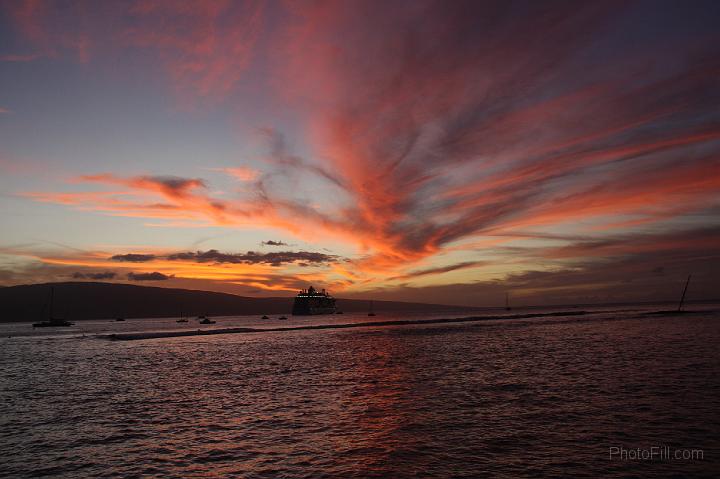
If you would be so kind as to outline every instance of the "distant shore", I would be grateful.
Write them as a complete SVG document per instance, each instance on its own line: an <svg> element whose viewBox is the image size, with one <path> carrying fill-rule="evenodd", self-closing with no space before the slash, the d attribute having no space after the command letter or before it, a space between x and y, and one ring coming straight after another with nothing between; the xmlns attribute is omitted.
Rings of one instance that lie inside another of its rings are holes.
<svg viewBox="0 0 720 479"><path fill-rule="evenodd" d="M126 341L177 337L251 333L328 329L341 329L367 327L376 327L433 324L472 322L484 321L566 316L579 316L609 311L580 311L574 310L545 313L535 313L504 315L476 316L452 318L400 320L377 321L354 323L327 324L269 328L226 328L202 330L168 331L133 333L118 333L102 336L103 338Z"/></svg>
<svg viewBox="0 0 720 479"><path fill-rule="evenodd" d="M352 323L309 325L284 327L262 328L250 328L244 327L201 330L165 331L129 333L117 333L99 336L106 339L124 341L154 339L178 337L229 334L238 334L308 330L341 329L368 327L380 327L414 325L478 322L484 321L497 320L527 319L553 317L584 316L594 314L602 314L626 312L635 310L622 309L624 310L604 310L586 311L582 310L562 311L543 313L532 313L445 318L398 320L376 321ZM638 317L666 316L702 313L707 311L689 311L664 310L660 311L643 312L639 311Z"/></svg>

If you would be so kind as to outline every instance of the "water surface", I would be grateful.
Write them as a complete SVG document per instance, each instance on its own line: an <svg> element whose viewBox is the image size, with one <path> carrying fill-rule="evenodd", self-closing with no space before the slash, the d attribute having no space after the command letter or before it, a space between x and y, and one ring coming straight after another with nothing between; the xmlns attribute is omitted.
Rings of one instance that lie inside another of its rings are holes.
<svg viewBox="0 0 720 479"><path fill-rule="evenodd" d="M96 334L200 327L196 323L178 324L173 320L83 321L69 331L34 330L26 323L0 325L0 400L4 408L0 421L0 475L11 477L313 477L503 477L559 475L577 477L666 477L672 474L717 477L720 446L720 316L713 311L687 316L647 317L635 308L618 312L616 307L585 316L491 321L471 323L278 332L174 338L124 342L97 339ZM655 446L703 449L703 460L623 460L609 458L610 447L647 448ZM381 313L373 319L363 315L288 319L287 325L443 316ZM216 327L278 325L278 319L220 318Z"/></svg>

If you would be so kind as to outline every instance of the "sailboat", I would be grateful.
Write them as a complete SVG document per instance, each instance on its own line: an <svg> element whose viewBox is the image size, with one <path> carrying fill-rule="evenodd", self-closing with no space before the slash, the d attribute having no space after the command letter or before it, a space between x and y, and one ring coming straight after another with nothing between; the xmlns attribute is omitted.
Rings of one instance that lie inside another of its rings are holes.
<svg viewBox="0 0 720 479"><path fill-rule="evenodd" d="M692 275L690 274L687 278L684 287L677 309L656 311L644 313L650 315L662 315L673 316L681 314L687 314L698 313L702 311L685 310L683 308L688 288Z"/></svg>
<svg viewBox="0 0 720 479"><path fill-rule="evenodd" d="M677 312L682 312L682 309L685 298L690 281L691 277L691 273L687 279L678 307Z"/></svg>
<svg viewBox="0 0 720 479"><path fill-rule="evenodd" d="M509 293L506 292L505 310L508 311L510 311L512 309L509 305Z"/></svg>
<svg viewBox="0 0 720 479"><path fill-rule="evenodd" d="M53 317L54 297L54 289L52 286L50 289L49 312L49 318L47 321L43 321L35 323L33 323L33 327L65 327L74 325L74 323L63 319Z"/></svg>
<svg viewBox="0 0 720 479"><path fill-rule="evenodd" d="M370 301L370 309L368 313L368 316L376 316L375 311L374 313L373 301Z"/></svg>
<svg viewBox="0 0 720 479"><path fill-rule="evenodd" d="M185 316L183 312L181 312L180 317L175 321L178 323L187 323L188 321L187 317Z"/></svg>

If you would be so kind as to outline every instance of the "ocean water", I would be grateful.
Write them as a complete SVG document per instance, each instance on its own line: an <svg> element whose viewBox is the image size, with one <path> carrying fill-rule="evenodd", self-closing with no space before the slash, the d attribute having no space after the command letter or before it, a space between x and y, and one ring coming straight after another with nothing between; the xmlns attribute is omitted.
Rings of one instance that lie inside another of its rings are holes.
<svg viewBox="0 0 720 479"><path fill-rule="evenodd" d="M456 323L265 332L115 342L100 337L109 333L199 329L198 323L178 324L173 320L83 321L71 329L35 330L27 323L0 324L0 477L223 477L264 478L469 477L718 477L720 473L720 305L704 305L705 312L680 316L647 316L648 306L633 308L588 308L593 314ZM377 318L350 314L322 317L260 320L255 317L219 318L216 327L349 323L375 320L463 316L468 312L447 312L436 315L378 313Z"/></svg>

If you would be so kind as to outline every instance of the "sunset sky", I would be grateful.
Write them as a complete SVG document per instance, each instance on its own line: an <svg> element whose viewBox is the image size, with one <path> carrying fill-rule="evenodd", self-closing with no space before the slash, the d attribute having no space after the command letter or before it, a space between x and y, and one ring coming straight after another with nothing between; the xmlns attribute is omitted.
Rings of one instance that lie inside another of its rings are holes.
<svg viewBox="0 0 720 479"><path fill-rule="evenodd" d="M487 306L503 304L506 291L516 305L676 299L691 272L690 299L720 299L720 1L575 2L387 1L165 1L0 1L0 285L58 281L103 281L230 292L247 296L288 296L311 284L329 289L337 296Z"/></svg>

